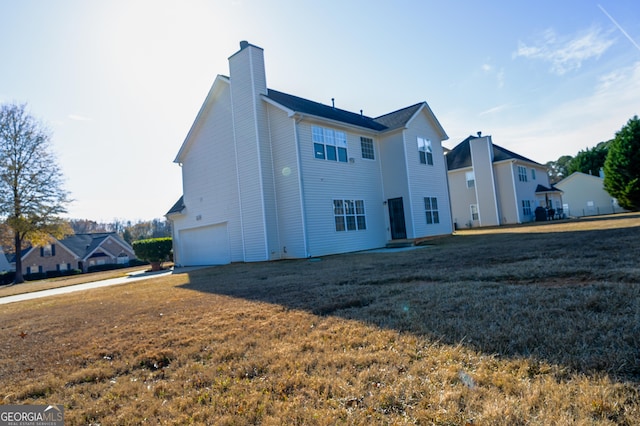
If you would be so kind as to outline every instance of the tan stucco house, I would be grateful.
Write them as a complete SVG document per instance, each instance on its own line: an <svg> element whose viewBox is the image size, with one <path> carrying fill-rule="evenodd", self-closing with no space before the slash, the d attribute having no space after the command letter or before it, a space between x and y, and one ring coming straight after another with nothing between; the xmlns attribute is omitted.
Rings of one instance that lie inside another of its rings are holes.
<svg viewBox="0 0 640 426"><path fill-rule="evenodd" d="M604 188L604 175L596 176L579 172L574 173L560 181L555 186L563 191L563 196L564 210L568 216L578 217L596 215L618 213L627 211L619 206L617 200L609 195Z"/></svg>
<svg viewBox="0 0 640 426"><path fill-rule="evenodd" d="M490 136L470 136L446 153L452 216L456 228L524 223L535 220L536 207L541 207L548 211L553 210L554 217L562 216L562 191L550 185L546 166L494 144Z"/></svg>

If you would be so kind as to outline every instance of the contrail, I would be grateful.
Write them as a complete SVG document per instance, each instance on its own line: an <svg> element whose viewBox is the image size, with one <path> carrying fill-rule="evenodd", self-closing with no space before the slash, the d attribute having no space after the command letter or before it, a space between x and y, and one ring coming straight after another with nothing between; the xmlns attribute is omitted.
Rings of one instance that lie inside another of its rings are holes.
<svg viewBox="0 0 640 426"><path fill-rule="evenodd" d="M599 3L598 6L602 11L612 22L623 34L640 52L640 45L633 40L633 39L615 20Z"/></svg>

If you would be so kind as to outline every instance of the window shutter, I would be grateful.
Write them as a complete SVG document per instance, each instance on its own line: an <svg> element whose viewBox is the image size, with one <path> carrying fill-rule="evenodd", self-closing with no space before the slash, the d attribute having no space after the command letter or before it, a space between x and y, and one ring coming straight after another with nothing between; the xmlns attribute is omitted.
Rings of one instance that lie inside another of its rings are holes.
<svg viewBox="0 0 640 426"><path fill-rule="evenodd" d="M52 256L55 256L56 250L56 246L57 245L53 244L51 246L51 252Z"/></svg>
<svg viewBox="0 0 640 426"><path fill-rule="evenodd" d="M40 247L40 256L43 257L44 257L44 247Z"/></svg>

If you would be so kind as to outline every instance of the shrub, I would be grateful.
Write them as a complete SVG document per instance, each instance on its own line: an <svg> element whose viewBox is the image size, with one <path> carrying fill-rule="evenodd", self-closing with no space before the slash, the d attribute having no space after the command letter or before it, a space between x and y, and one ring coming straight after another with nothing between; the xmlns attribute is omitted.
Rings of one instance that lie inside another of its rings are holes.
<svg viewBox="0 0 640 426"><path fill-rule="evenodd" d="M23 278L27 281L33 281L45 279L47 278L47 274L43 272L38 272L36 273L24 274Z"/></svg>
<svg viewBox="0 0 640 426"><path fill-rule="evenodd" d="M87 272L96 272L112 270L125 268L129 266L125 264L119 264L111 263L113 264L92 265L87 268Z"/></svg>
<svg viewBox="0 0 640 426"><path fill-rule="evenodd" d="M172 249L172 239L168 237L163 238L157 238L134 241L133 244L133 248L137 258L150 262L152 266L152 271L156 271L160 269L161 263L169 259Z"/></svg>
<svg viewBox="0 0 640 426"><path fill-rule="evenodd" d="M7 272L0 273L0 285L5 285L13 283L15 275L15 272L11 271Z"/></svg>

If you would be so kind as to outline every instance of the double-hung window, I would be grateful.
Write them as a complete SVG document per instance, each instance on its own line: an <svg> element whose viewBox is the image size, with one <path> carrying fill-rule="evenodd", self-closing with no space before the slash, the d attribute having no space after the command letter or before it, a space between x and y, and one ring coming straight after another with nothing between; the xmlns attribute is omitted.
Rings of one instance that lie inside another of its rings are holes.
<svg viewBox="0 0 640 426"><path fill-rule="evenodd" d="M439 224L439 217L438 206L436 197L424 197L424 201L426 216L426 224Z"/></svg>
<svg viewBox="0 0 640 426"><path fill-rule="evenodd" d="M417 141L420 163L423 164L433 165L433 161L432 144L430 140L418 136Z"/></svg>
<svg viewBox="0 0 640 426"><path fill-rule="evenodd" d="M373 160L375 159L373 139L364 137L360 137L361 144L362 158L365 159L369 159Z"/></svg>
<svg viewBox="0 0 640 426"><path fill-rule="evenodd" d="M471 217L472 221L480 220L479 219L478 209L476 204L471 204L470 207Z"/></svg>
<svg viewBox="0 0 640 426"><path fill-rule="evenodd" d="M363 200L340 200L333 200L333 204L335 224L335 230L339 232L345 231L366 230L366 220L365 209Z"/></svg>
<svg viewBox="0 0 640 426"><path fill-rule="evenodd" d="M530 200L522 200L523 212L524 215L527 216L531 216L532 214Z"/></svg>
<svg viewBox="0 0 640 426"><path fill-rule="evenodd" d="M465 174L467 186L467 188L474 188L475 186L475 176L473 171L469 172L466 172Z"/></svg>
<svg viewBox="0 0 640 426"><path fill-rule="evenodd" d="M532 168L531 171L531 176L532 180L536 180L536 170Z"/></svg>
<svg viewBox="0 0 640 426"><path fill-rule="evenodd" d="M526 168L522 166L518 166L518 175L519 181L523 182L527 182L527 172Z"/></svg>
<svg viewBox="0 0 640 426"><path fill-rule="evenodd" d="M312 126L312 138L314 146L314 158L332 161L346 162L348 161L347 152L347 144L346 135L344 132L317 126Z"/></svg>

